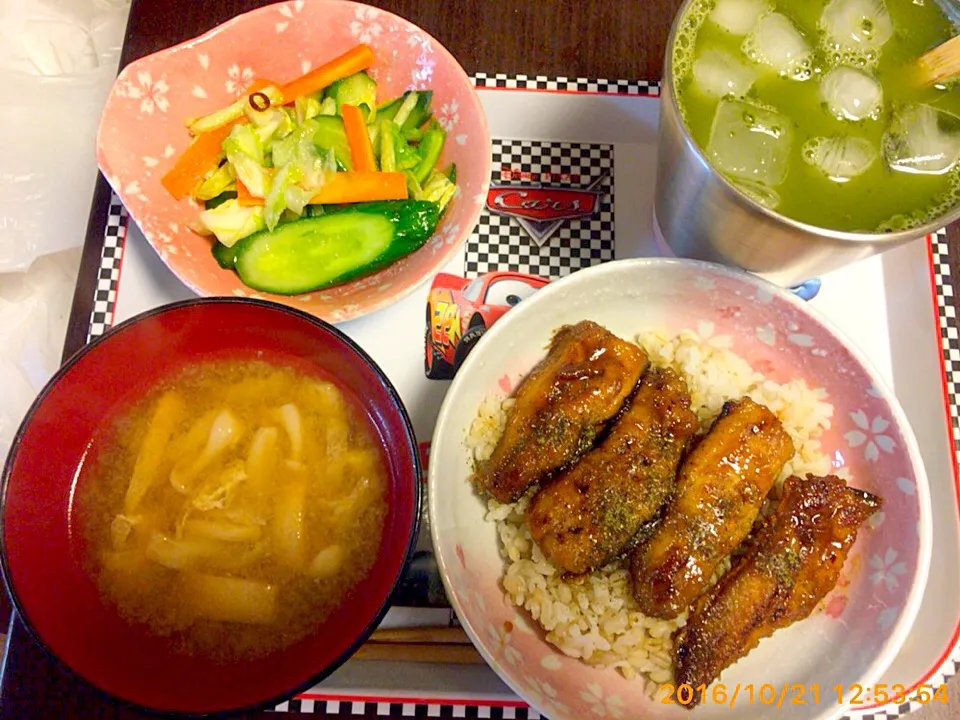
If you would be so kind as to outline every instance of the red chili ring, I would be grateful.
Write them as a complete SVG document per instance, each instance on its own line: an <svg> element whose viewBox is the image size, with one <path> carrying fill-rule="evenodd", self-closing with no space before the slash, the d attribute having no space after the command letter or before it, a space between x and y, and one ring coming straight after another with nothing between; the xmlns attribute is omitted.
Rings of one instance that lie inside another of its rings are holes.
<svg viewBox="0 0 960 720"><path fill-rule="evenodd" d="M271 107L271 99L263 92L255 92L249 95L249 100L250 106L256 111L261 112L265 111Z"/></svg>

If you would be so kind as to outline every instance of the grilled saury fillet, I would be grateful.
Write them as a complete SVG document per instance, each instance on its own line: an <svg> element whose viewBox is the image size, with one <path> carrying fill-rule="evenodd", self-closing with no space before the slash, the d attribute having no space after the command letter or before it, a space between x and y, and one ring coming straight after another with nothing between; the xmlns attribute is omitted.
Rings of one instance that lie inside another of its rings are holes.
<svg viewBox="0 0 960 720"><path fill-rule="evenodd" d="M673 491L677 469L686 444L698 428L697 417L690 408L690 397L684 380L672 370L651 368L643 377L636 393L603 442L555 480L540 489L530 504L528 519L532 535L546 557L567 573L581 574L605 564L619 553L644 523L656 515Z"/></svg>
<svg viewBox="0 0 960 720"><path fill-rule="evenodd" d="M792 442L776 416L769 409L746 398L725 403L720 416L683 462L678 477L675 497L666 509L661 523L652 537L633 551L631 565L635 596L643 613L665 619L673 618L685 610L704 589L719 565L749 533L764 500L785 464L795 452Z"/></svg>
<svg viewBox="0 0 960 720"><path fill-rule="evenodd" d="M842 567L862 523L882 505L882 500L875 495L846 486L843 480L833 476L823 478L808 476L805 480L794 476L785 481L783 494L773 515L766 520L749 550L716 586L697 600L684 627L677 631L674 644L675 682L693 687L710 684L729 666L755 648L761 639L806 617L836 584ZM691 708L700 696L695 693Z"/></svg>
<svg viewBox="0 0 960 720"><path fill-rule="evenodd" d="M547 355L522 381L515 392L515 403L509 411L504 430L490 458L472 478L476 486L502 502L514 502L533 485L546 479L591 448L597 434L621 409L634 390L648 363L645 353L636 344L623 340L592 321L583 321L574 325L561 327L554 336Z"/></svg>

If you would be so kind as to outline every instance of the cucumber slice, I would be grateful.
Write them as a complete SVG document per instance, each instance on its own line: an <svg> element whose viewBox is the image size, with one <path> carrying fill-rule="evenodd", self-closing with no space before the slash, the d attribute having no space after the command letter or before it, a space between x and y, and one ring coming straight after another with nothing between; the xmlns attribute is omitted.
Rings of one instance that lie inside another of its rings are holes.
<svg viewBox="0 0 960 720"><path fill-rule="evenodd" d="M417 104L401 126L401 130L406 131L421 127L432 115L432 109L431 107L433 90L422 90L418 92Z"/></svg>
<svg viewBox="0 0 960 720"><path fill-rule="evenodd" d="M344 128L342 119L338 116L319 115L311 120L318 126L313 138L314 144L321 148L333 151L338 164L348 171L353 169L349 145Z"/></svg>
<svg viewBox="0 0 960 720"><path fill-rule="evenodd" d="M435 230L439 217L437 206L433 203L407 200L327 208L323 215L301 219L250 236L237 244L235 268L243 282L252 288L278 294L291 295L325 288L364 276L380 270L421 247Z"/></svg>
<svg viewBox="0 0 960 720"><path fill-rule="evenodd" d="M392 120L396 114L403 102L405 96L400 96L377 106L376 111L377 117L380 119Z"/></svg>
<svg viewBox="0 0 960 720"><path fill-rule="evenodd" d="M426 180L437 163L443 148L445 141L445 132L441 127L437 126L428 130L419 146L419 150L421 159L414 172L417 181L422 185Z"/></svg>
<svg viewBox="0 0 960 720"><path fill-rule="evenodd" d="M206 210L214 209L228 200L237 198L237 193L231 189L222 193L213 198L204 201L204 206Z"/></svg>
<svg viewBox="0 0 960 720"><path fill-rule="evenodd" d="M336 100L338 112L344 104L359 106L365 106L370 114L376 113L376 82L363 71L334 82L326 91L326 95ZM374 118L368 116L368 121Z"/></svg>
<svg viewBox="0 0 960 720"><path fill-rule="evenodd" d="M376 119L386 119L396 121L397 115L406 101L412 93L416 93L415 103L405 117L400 118L403 122L398 124L402 132L411 132L423 125L432 114L431 105L433 92L429 90L421 90L417 91L407 91L400 97L381 105L376 111Z"/></svg>
<svg viewBox="0 0 960 720"><path fill-rule="evenodd" d="M235 264L236 245L229 247L217 241L212 245L212 254L220 267L226 269L233 269Z"/></svg>

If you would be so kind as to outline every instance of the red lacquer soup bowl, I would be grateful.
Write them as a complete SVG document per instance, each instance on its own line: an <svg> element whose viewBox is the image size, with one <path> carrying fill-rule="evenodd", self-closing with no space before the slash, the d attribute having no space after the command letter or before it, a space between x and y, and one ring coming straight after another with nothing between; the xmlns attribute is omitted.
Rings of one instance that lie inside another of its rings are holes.
<svg viewBox="0 0 960 720"><path fill-rule="evenodd" d="M128 320L74 356L43 390L21 426L5 466L2 483L2 570L18 613L41 644L82 678L114 697L157 712L198 715L265 706L306 687L333 671L368 637L384 615L416 536L420 502L419 463L413 431L399 396L381 370L361 349L335 328L304 313L264 301L226 298L192 300L163 307ZM100 594L85 554L89 552L73 503L90 474L80 472L87 457L97 452L94 441L113 417L187 364L230 357L255 358L333 379L360 406L379 436L387 469L386 514L377 557L369 574L349 591L344 601L307 637L280 650L248 660L216 661L178 651L175 644L123 619Z"/></svg>

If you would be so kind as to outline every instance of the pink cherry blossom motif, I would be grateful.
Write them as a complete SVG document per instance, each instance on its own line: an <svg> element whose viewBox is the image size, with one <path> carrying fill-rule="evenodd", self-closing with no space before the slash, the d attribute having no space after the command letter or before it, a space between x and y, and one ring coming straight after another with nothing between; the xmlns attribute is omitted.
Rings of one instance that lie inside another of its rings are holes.
<svg viewBox="0 0 960 720"><path fill-rule="evenodd" d="M824 609L824 613L829 616L835 618L839 618L842 614L847 604L847 596L844 594L838 593L831 596L828 600Z"/></svg>
<svg viewBox="0 0 960 720"><path fill-rule="evenodd" d="M887 454L891 454L896 446L895 440L884 432L890 427L890 422L879 415L870 420L863 409L849 414L858 429L848 432L844 436L851 448L865 446L864 457L871 462L876 462L880 456L880 451Z"/></svg>
<svg viewBox="0 0 960 720"><path fill-rule="evenodd" d="M508 374L505 374L500 377L498 384L499 388L509 395L512 392L513 386L512 380Z"/></svg>
<svg viewBox="0 0 960 720"><path fill-rule="evenodd" d="M149 71L141 71L136 74L136 82L130 81L125 81L118 86L117 92L131 99L139 100L139 109L141 113L153 116L155 109L162 113L166 113L169 107L169 102L166 95L170 88L163 75L156 82Z"/></svg>
<svg viewBox="0 0 960 720"><path fill-rule="evenodd" d="M768 323L762 326L757 327L755 331L758 339L762 342L772 347L776 342L776 331L770 323Z"/></svg>
<svg viewBox="0 0 960 720"><path fill-rule="evenodd" d="M907 571L906 563L898 560L898 552L893 548L888 548L882 557L878 554L874 554L870 559L869 564L872 570L870 577L874 586L883 583L889 591L895 590L900 585L900 577L905 575Z"/></svg>
<svg viewBox="0 0 960 720"><path fill-rule="evenodd" d="M580 698L586 702L592 713L602 718L610 717L616 719L623 718L626 710L623 700L618 694L605 694L603 688L597 683L589 683L586 691L580 693Z"/></svg>
<svg viewBox="0 0 960 720"><path fill-rule="evenodd" d="M498 625L490 624L487 629L487 633L493 645L493 651L502 656L503 660L511 665L516 666L522 663L522 655L512 644L514 627L512 622L508 621Z"/></svg>
<svg viewBox="0 0 960 720"><path fill-rule="evenodd" d="M458 559L463 569L467 568L464 552L462 546L458 543L455 548L455 552Z"/></svg>
<svg viewBox="0 0 960 720"><path fill-rule="evenodd" d="M375 42L380 36L383 31L382 25L377 21L379 17L380 13L377 9L368 7L361 7L356 10L355 15L356 19L350 23L349 28L351 35L360 42L369 44Z"/></svg>
<svg viewBox="0 0 960 720"><path fill-rule="evenodd" d="M232 64L227 71L227 79L225 83L225 88L227 92L238 96L243 94L255 78L255 73L253 69L249 67L241 67L236 64Z"/></svg>
<svg viewBox="0 0 960 720"><path fill-rule="evenodd" d="M550 683L531 676L526 676L528 698L534 705L548 713L550 717L569 715L569 707L560 701L558 691Z"/></svg>
<svg viewBox="0 0 960 720"><path fill-rule="evenodd" d="M895 605L885 608L877 617L877 623L880 627L885 629L891 627L900 613L900 607Z"/></svg>
<svg viewBox="0 0 960 720"><path fill-rule="evenodd" d="M774 364L768 359L763 359L754 363L753 366L754 370L759 373L765 375L771 375L774 371Z"/></svg>
<svg viewBox="0 0 960 720"><path fill-rule="evenodd" d="M449 103L442 105L437 114L437 119L440 125L448 132L452 131L459 121L458 106L457 102L454 100Z"/></svg>

